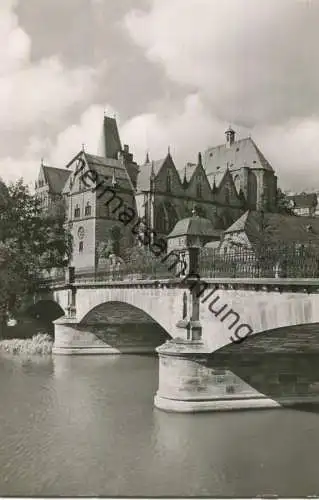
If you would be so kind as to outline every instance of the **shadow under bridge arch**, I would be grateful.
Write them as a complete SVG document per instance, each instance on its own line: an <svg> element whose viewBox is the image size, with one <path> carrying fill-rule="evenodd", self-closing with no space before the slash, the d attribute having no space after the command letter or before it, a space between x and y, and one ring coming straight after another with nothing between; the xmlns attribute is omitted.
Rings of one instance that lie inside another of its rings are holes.
<svg viewBox="0 0 319 500"><path fill-rule="evenodd" d="M96 306L87 313L78 325L78 330L88 332L95 335L96 338L106 344L117 349L121 352L148 353L155 353L155 348L172 338L165 329L148 314L141 309L128 303L116 301L108 301Z"/></svg>
<svg viewBox="0 0 319 500"><path fill-rule="evenodd" d="M49 299L41 299L23 310L16 316L18 321L17 325L8 329L8 333L12 336L19 337L17 338L30 337L37 333L50 333L52 336L54 332L54 326L53 321L66 314L65 312L59 304L53 300Z"/></svg>
<svg viewBox="0 0 319 500"><path fill-rule="evenodd" d="M225 387L232 393L236 393L240 388L242 383L246 384L256 391L276 401L282 406L293 407L319 413L319 323L315 322L276 328L260 332L248 337L241 343L232 343L211 354L207 361L208 367L225 377ZM230 374L234 375L234 383Z"/></svg>

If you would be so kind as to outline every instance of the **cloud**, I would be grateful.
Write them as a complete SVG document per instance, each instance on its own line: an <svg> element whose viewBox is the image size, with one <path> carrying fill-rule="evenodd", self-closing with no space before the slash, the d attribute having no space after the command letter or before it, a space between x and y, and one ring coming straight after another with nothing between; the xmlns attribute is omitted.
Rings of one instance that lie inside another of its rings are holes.
<svg viewBox="0 0 319 500"><path fill-rule="evenodd" d="M181 84L194 86L209 103L212 111L221 119L251 126L260 123L277 123L295 117L305 117L311 114L319 115L319 71L316 64L319 33L317 28L319 20L319 3L300 0L268 0L260 3L255 0L230 0L223 2L208 0L154 0L149 11L132 11L125 16L125 25L134 41L144 49L147 57L163 66L169 78Z"/></svg>
<svg viewBox="0 0 319 500"><path fill-rule="evenodd" d="M122 135L126 142L130 144L136 155L137 160L141 162L145 159L145 154L148 149L153 160L156 159L166 157L169 145L178 169L182 167L186 161L192 160L196 160L198 151L202 150L212 143L217 141L223 142L224 138L223 136L224 124L212 118L207 111L198 95L192 93L184 100L182 109L178 109L164 113L153 113L143 114L134 117L122 125L121 130Z"/></svg>
<svg viewBox="0 0 319 500"><path fill-rule="evenodd" d="M14 11L15 2L6 0L1 5L0 14L0 129L5 131L36 128L40 129L43 124L59 122L74 105L78 103L87 104L92 96L95 86L96 71L91 68L79 67L70 69L65 67L57 55L52 56L33 63L31 59L31 39L19 25L18 19Z"/></svg>
<svg viewBox="0 0 319 500"><path fill-rule="evenodd" d="M45 139L34 136L30 137L23 156L20 158L7 157L0 160L0 170L3 174L2 177L7 181L13 181L22 176L25 182L32 185L37 177L41 161L43 159L44 164L62 168L80 151L83 144L86 151L96 154L99 146L99 141L102 134L102 128L104 109L108 109L108 113L113 114L112 106L108 105L104 106L96 105L91 105L83 112L78 121L69 125L54 138L49 138Z"/></svg>

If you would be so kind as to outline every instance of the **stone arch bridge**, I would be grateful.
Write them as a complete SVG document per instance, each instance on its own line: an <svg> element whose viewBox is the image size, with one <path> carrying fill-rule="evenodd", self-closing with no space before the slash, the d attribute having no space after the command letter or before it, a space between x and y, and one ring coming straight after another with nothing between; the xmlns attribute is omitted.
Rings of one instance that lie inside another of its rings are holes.
<svg viewBox="0 0 319 500"><path fill-rule="evenodd" d="M53 353L58 354L112 354L124 352L141 353L156 350L159 356L159 388L155 397L155 405L160 409L186 412L249 408L277 407L302 402L319 402L319 389L314 395L308 388L318 381L305 382L303 375L297 375L296 363L293 361L293 373L286 377L288 386L281 390L282 360L276 362L277 368L269 358L257 362L257 355L282 354L287 357L297 354L310 352L319 355L319 281L315 279L263 278L211 278L201 282L196 279L97 281L92 278L52 284L51 289L45 296L40 291L38 299L54 301L65 313L54 321L55 337ZM260 375L261 365L272 371L265 376L267 387L251 375L237 360L245 361L253 353L255 357L252 361L254 374ZM136 326L123 333L116 323L119 318ZM222 357L231 352L231 358Z"/></svg>
<svg viewBox="0 0 319 500"><path fill-rule="evenodd" d="M55 353L62 353L125 352L125 347L113 350L111 345L107 345L91 332L89 326L94 326L94 312L104 305L112 306L105 309L105 316L110 315L120 307L127 306L127 313L132 315L133 321L157 324L166 334L168 339L199 340L192 338L191 326L192 320L200 324L200 338L208 352L213 353L234 342L240 344L249 337L258 334L271 336L271 332L283 328L299 325L301 341L305 341L302 332L302 325L319 324L319 281L315 279L237 278L211 278L205 280L205 287L200 286L196 289L193 281L189 283L182 280L145 280L111 281L78 280L71 284L59 283L53 284L49 293L40 293L36 300L53 300L66 314L55 321ZM131 343L130 350L135 347ZM194 299L196 303L194 312ZM140 314L133 313L138 310ZM82 328L85 324L88 328Z"/></svg>

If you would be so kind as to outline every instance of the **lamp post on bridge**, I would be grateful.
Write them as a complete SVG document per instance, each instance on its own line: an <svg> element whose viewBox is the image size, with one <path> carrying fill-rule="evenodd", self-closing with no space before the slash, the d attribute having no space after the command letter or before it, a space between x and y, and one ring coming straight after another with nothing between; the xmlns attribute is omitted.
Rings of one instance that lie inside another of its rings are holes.
<svg viewBox="0 0 319 500"><path fill-rule="evenodd" d="M189 288L190 311L187 311L187 295L183 294L181 298L181 319L176 326L187 331L184 338L175 338L156 348L159 358L159 387L154 400L154 404L158 408L169 411L201 411L201 407L211 400L211 380L206 364L209 351L202 338L202 328L200 320L200 291L201 286L199 272L199 260L200 248L210 241L219 239L219 231L215 229L211 220L198 216L194 209L192 217L178 221L172 232L168 236L168 252L180 253L181 258L186 264L183 275L181 275L181 282Z"/></svg>
<svg viewBox="0 0 319 500"><path fill-rule="evenodd" d="M180 264L179 274L184 284L188 285L190 296L190 313L188 317L182 314L182 319L176 324L180 328L187 329L187 341L200 342L202 335L202 330L200 322L200 276L199 261L200 249L208 242L219 240L220 235L220 231L216 230L212 221L198 215L195 207L192 212L192 216L178 221L171 233L167 236L168 244L168 253L172 252L180 254ZM181 309L184 311L184 304Z"/></svg>

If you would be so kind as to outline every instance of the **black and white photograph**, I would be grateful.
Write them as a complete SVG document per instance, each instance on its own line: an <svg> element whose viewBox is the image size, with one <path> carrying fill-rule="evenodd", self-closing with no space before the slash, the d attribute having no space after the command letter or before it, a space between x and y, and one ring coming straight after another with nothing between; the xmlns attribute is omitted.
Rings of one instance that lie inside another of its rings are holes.
<svg viewBox="0 0 319 500"><path fill-rule="evenodd" d="M0 0L0 497L213 498L319 498L319 0Z"/></svg>

